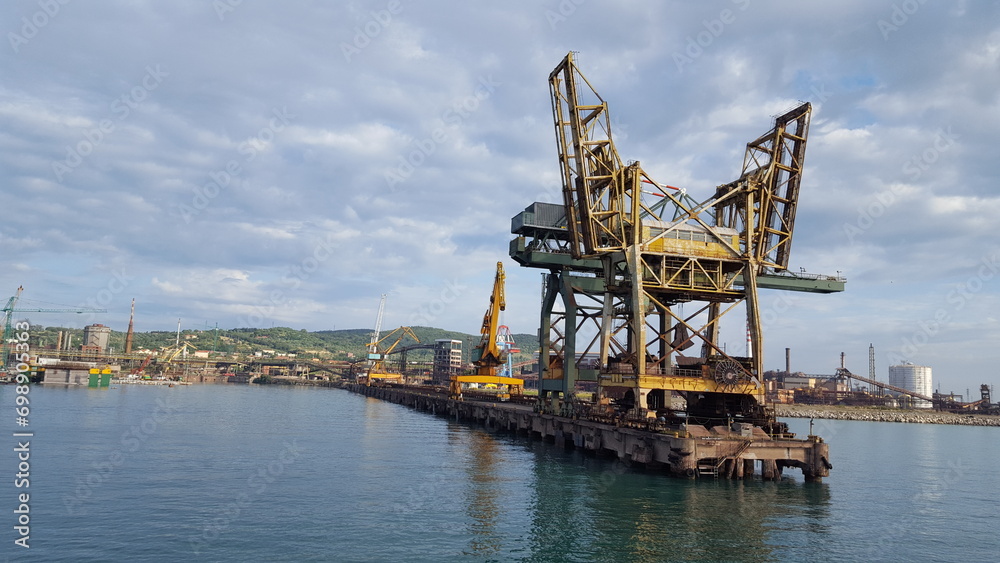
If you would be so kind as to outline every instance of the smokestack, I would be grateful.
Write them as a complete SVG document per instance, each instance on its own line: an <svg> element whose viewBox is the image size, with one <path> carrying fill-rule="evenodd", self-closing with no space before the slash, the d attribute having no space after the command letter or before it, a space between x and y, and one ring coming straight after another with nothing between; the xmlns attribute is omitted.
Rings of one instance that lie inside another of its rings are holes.
<svg viewBox="0 0 1000 563"><path fill-rule="evenodd" d="M131 304L130 319L126 336L125 343L125 348L124 352L126 355L131 353L133 348L134 326L134 308L135 300L133 297Z"/></svg>
<svg viewBox="0 0 1000 563"><path fill-rule="evenodd" d="M747 352L747 357L752 358L753 356L752 341L749 322L747 324L746 338Z"/></svg>
<svg viewBox="0 0 1000 563"><path fill-rule="evenodd" d="M790 375L791 374L790 365L790 348L786 347L785 350L786 369L785 370L786 374Z"/></svg>
<svg viewBox="0 0 1000 563"><path fill-rule="evenodd" d="M846 369L845 358L845 353L841 351L840 360L840 368L842 369Z"/></svg>

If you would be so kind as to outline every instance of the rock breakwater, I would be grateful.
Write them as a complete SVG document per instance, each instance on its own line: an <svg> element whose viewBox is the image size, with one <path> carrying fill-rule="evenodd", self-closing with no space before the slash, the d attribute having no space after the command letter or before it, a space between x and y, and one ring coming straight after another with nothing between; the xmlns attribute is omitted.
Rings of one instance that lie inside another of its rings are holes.
<svg viewBox="0 0 1000 563"><path fill-rule="evenodd" d="M778 417L848 420L888 422L984 426L1000 426L1000 416L995 416L971 414L959 414L931 411L924 411L841 406L813 405L780 405L775 405Z"/></svg>

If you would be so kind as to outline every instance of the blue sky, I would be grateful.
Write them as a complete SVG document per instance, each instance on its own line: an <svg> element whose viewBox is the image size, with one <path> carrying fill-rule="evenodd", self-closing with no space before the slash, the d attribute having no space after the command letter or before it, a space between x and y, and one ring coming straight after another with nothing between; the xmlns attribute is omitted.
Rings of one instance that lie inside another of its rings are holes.
<svg viewBox="0 0 1000 563"><path fill-rule="evenodd" d="M609 105L619 151L665 183L684 187L699 201L738 175L745 143L770 128L773 116L803 100L814 108L791 267L848 277L843 295L794 295L766 333L766 368L783 367L785 346L792 348L793 369L832 374L843 350L853 371L866 373L868 344L874 342L883 379L888 363L905 360L934 367L935 387L960 393L996 379L997 351L997 133L1000 129L1000 2L855 1L828 3L737 1L628 1L609 4L578 0L486 4L400 1L254 3L223 0L212 2L10 2L2 26L7 43L0 50L0 165L4 296L24 285L24 298L73 306L92 303L109 310L96 321L124 330L132 297L136 298L138 330L171 330L179 317L186 327L288 326L312 330L373 327L380 293L389 293L384 326L420 324L476 333L487 304L497 260L507 268L507 322L516 333L536 331L541 277L506 258L510 218L535 200L558 202L559 181L546 76L569 50ZM80 323L79 318L36 314L31 320L45 325Z"/></svg>

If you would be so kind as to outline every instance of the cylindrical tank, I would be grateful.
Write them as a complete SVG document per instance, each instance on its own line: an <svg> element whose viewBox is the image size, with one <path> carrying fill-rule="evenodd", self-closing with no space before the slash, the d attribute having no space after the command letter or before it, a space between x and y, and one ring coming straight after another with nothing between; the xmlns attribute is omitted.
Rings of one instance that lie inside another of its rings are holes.
<svg viewBox="0 0 1000 563"><path fill-rule="evenodd" d="M889 366L888 376L889 384L898 387L927 396L932 396L933 391L932 378L932 371L930 367L915 365L908 362L899 365ZM932 402L914 398L913 403L914 408L932 408Z"/></svg>

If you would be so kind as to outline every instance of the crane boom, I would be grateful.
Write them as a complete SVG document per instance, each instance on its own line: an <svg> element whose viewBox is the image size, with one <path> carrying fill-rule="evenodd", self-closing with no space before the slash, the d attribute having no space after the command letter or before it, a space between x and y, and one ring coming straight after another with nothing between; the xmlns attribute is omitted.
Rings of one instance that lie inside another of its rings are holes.
<svg viewBox="0 0 1000 563"><path fill-rule="evenodd" d="M369 348L370 353L376 353L377 349L377 345L380 339L380 334L383 317L386 298L386 294L382 294L380 300L375 327L370 341Z"/></svg>
<svg viewBox="0 0 1000 563"><path fill-rule="evenodd" d="M483 319L480 343L474 348L472 360L476 368L475 375L450 376L450 394L454 399L462 396L462 384L482 384L498 386L507 386L508 392L499 393L499 399L506 400L511 393L519 395L523 388L523 379L499 375L501 368L506 363L508 349L501 345L499 336L500 324L500 313L505 310L505 275L501 261L497 262L495 279L488 309Z"/></svg>
<svg viewBox="0 0 1000 563"><path fill-rule="evenodd" d="M482 322L480 344L474 349L473 362L477 367L477 375L486 376L492 376L496 375L498 368L505 362L504 353L498 342L498 333L500 325L500 313L505 310L505 274L503 269L502 262L497 262L495 279L489 306Z"/></svg>
<svg viewBox="0 0 1000 563"><path fill-rule="evenodd" d="M11 297L3 308L4 316L3 327L4 325L3 341L0 345L0 361L5 365L8 358L9 351L8 344L13 335L13 323L14 313L30 312L39 313L102 313L107 312L106 309L76 308L17 308L17 304L23 290L23 286L19 286L14 296Z"/></svg>
<svg viewBox="0 0 1000 563"><path fill-rule="evenodd" d="M391 380L402 381L402 373L398 374L389 373L384 366L387 358L406 336L410 336L415 342L420 343L420 340L410 327L402 326L392 331L375 343L373 350L369 355L369 359L371 363L367 375L367 382L370 386L374 380L380 381ZM386 348L381 345L386 341L395 336L395 341Z"/></svg>

